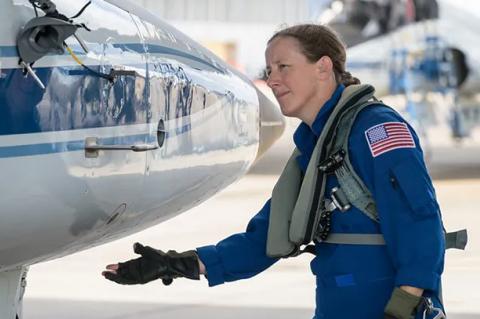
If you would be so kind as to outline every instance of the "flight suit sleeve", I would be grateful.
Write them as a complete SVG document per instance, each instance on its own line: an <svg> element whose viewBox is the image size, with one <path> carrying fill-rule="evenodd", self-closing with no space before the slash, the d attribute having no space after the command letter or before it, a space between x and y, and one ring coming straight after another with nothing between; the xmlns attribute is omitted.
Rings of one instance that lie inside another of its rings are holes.
<svg viewBox="0 0 480 319"><path fill-rule="evenodd" d="M378 106L365 109L359 115L350 135L350 152L352 159L352 164L372 192L379 214L381 231L385 239L387 250L396 271L395 286L405 285L437 291L443 269L445 244L440 210L436 198L435 191L425 165L419 140L413 129L393 110Z"/></svg>
<svg viewBox="0 0 480 319"><path fill-rule="evenodd" d="M197 248L197 252L201 261L205 264L209 286L213 286L228 282L252 277L266 269L276 262L279 259L266 256L266 245L269 221L270 209L270 200L268 200L261 210L251 219L244 233L235 234L221 241L215 245L206 246Z"/></svg>

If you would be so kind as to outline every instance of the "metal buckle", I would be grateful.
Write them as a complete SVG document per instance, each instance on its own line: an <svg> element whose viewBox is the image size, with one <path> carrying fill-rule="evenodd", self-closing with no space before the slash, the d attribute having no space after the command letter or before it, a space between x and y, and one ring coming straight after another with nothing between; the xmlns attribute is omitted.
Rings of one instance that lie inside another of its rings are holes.
<svg viewBox="0 0 480 319"><path fill-rule="evenodd" d="M337 208L342 212L346 212L349 208L350 210L351 206L347 198L341 189L337 187L334 187L331 192L331 197L332 201L336 208Z"/></svg>
<svg viewBox="0 0 480 319"><path fill-rule="evenodd" d="M334 172L342 165L344 158L346 154L344 150L341 150L331 155L325 160L321 162L318 166L318 169L325 173L330 174Z"/></svg>
<svg viewBox="0 0 480 319"><path fill-rule="evenodd" d="M435 316L431 319L446 319L446 316L441 308L434 307L433 303L431 299L432 298L423 298L422 306L424 307L422 319L427 319L427 315L429 315L435 312L436 312Z"/></svg>

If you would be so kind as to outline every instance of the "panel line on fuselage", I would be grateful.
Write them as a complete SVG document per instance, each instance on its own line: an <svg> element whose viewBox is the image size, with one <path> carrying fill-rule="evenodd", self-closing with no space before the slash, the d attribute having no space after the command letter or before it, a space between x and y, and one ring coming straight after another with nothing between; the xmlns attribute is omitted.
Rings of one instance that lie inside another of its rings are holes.
<svg viewBox="0 0 480 319"><path fill-rule="evenodd" d="M211 62L194 55L172 48L155 44L149 44L145 45L141 43L113 43L111 47L123 50L117 54L113 54L109 53L109 56L116 56L124 58L123 53L127 53L131 51L135 53L146 54L153 54L160 57L165 56L174 57L178 61L195 68L199 67L198 63L207 67L207 70L211 71L213 70L222 74L225 74L226 70L221 68ZM4 62L10 62L9 65L4 65L4 68L22 68L18 63L19 58L17 48L16 46L0 46L0 59L11 58L15 58L9 61L7 60ZM45 57L55 57L56 60L61 59L60 65L56 63L56 66L64 65L67 61L68 66L77 65L69 55L68 53L61 54L63 55L53 54L48 55ZM88 58L89 54L84 53L79 46L73 46L74 53L79 56ZM96 65L94 58L84 62L89 65ZM39 67L45 67L45 66L40 59L35 65ZM102 62L97 60L98 66ZM48 66L54 66L50 62Z"/></svg>

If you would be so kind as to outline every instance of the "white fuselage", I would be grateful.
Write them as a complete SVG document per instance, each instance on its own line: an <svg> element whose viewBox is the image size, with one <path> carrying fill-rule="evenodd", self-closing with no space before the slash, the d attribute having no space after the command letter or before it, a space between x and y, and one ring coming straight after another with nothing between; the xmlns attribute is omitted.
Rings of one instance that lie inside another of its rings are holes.
<svg viewBox="0 0 480 319"><path fill-rule="evenodd" d="M43 91L30 75L25 78L19 65L15 39L22 26L35 15L27 0L4 0L0 6L2 29L0 33L0 218L0 271L61 256L130 234L172 217L202 202L246 173L257 155L261 125L259 97L253 85L199 45L152 15L126 1L109 1L95 0L75 22L85 24L93 31L79 30L79 34L91 51L86 55L72 36L67 41L85 65L106 73L112 69L136 71L136 77L121 76L112 84L89 73L75 62L70 55L49 55L34 63L34 69L47 88ZM85 148L87 138L96 138L100 145L140 145L161 146L155 150L136 152L129 150L100 150L96 156L87 156ZM68 16L74 15L85 3L74 0L57 0L57 10ZM277 115L277 126L283 127L283 119Z"/></svg>

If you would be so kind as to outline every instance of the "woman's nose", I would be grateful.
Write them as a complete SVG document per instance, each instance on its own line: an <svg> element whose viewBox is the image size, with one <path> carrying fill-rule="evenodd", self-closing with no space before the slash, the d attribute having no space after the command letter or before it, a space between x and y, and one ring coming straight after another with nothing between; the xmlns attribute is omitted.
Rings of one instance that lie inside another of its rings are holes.
<svg viewBox="0 0 480 319"><path fill-rule="evenodd" d="M276 86L279 85L279 81L277 76L276 76L274 72L270 72L270 73L267 78L267 82L266 80L267 86L270 86L268 87L272 88Z"/></svg>

